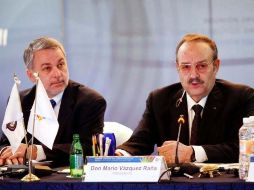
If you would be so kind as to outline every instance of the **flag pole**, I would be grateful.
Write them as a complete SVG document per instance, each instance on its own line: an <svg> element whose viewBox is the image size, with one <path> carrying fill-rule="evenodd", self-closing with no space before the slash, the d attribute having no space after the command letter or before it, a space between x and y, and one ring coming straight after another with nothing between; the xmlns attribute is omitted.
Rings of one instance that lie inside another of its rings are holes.
<svg viewBox="0 0 254 190"><path fill-rule="evenodd" d="M25 126L23 117L22 116L22 121L25 137L24 135L25 140L26 148L27 146L26 150L28 147L28 145L27 134ZM21 82L15 72L14 74L14 81L17 87L17 88L19 92L19 86L21 83ZM18 105L20 110L22 110L21 101L19 101ZM24 165L26 162L26 154L25 152L24 161Z"/></svg>
<svg viewBox="0 0 254 190"><path fill-rule="evenodd" d="M33 125L32 132L31 145L28 164L29 173L20 180L26 182L31 182L38 181L41 179L37 177L37 176L32 173L32 156L33 152L34 136L34 130L36 115L36 109L37 99L37 95L38 83L39 77L38 73L34 73L34 76L36 80L36 90L35 94L34 109L34 113L29 113L32 114L33 114Z"/></svg>

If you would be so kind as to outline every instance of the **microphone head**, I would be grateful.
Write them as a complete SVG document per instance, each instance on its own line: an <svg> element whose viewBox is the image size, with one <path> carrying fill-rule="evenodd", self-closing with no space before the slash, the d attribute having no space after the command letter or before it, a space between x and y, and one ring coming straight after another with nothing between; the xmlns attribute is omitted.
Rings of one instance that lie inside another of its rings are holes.
<svg viewBox="0 0 254 190"><path fill-rule="evenodd" d="M179 107L180 103L181 105L182 100L180 97L176 102L176 107Z"/></svg>
<svg viewBox="0 0 254 190"><path fill-rule="evenodd" d="M39 73L38 72L34 72L33 75L37 80L39 77Z"/></svg>
<svg viewBox="0 0 254 190"><path fill-rule="evenodd" d="M180 115L179 119L178 117L178 123L180 124L184 124L185 122L184 116L183 115Z"/></svg>

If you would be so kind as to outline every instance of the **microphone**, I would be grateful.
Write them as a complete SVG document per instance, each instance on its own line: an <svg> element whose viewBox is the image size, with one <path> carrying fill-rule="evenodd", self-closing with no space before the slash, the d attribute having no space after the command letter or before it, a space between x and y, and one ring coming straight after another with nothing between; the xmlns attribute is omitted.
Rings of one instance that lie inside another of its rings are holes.
<svg viewBox="0 0 254 190"><path fill-rule="evenodd" d="M182 102L183 97L186 92L184 89L183 92L181 96L176 102L176 107L179 107Z"/></svg>
<svg viewBox="0 0 254 190"><path fill-rule="evenodd" d="M28 166L24 165L8 165L6 170L0 172L0 177L3 176L8 176L14 178L21 178L28 174L29 170ZM50 167L41 165L35 165L31 168L35 174L41 177L44 176L50 175L54 172Z"/></svg>
<svg viewBox="0 0 254 190"><path fill-rule="evenodd" d="M176 146L175 161L176 164L179 164L178 151L179 142L181 130L182 125L185 123L184 115L180 115L177 122L178 122L179 126L178 131L177 142Z"/></svg>
<svg viewBox="0 0 254 190"><path fill-rule="evenodd" d="M182 126L185 122L184 115L180 115L177 121L179 125L177 140L176 145L175 162L175 164L168 164L168 167L170 167L172 172L172 175L177 176L189 174L193 174L199 172L199 167L191 163L179 163L178 152L179 143L181 131Z"/></svg>
<svg viewBox="0 0 254 190"><path fill-rule="evenodd" d="M26 174L27 174L28 169L27 166L23 165L7 165L9 166L5 169L7 170L2 170L0 173L0 177L4 176L15 177L22 177Z"/></svg>

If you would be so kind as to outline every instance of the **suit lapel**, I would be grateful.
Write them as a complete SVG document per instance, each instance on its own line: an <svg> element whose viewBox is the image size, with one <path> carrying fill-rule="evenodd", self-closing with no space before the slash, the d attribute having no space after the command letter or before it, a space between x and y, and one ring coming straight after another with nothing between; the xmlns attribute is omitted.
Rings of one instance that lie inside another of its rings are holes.
<svg viewBox="0 0 254 190"><path fill-rule="evenodd" d="M223 100L224 102L223 96L221 92L217 86L215 85L208 97L203 113L202 121L201 122L201 126L199 130L199 136L200 142L198 143L202 143L205 142L208 137L211 133L208 131L216 131L215 127L217 126L213 125L210 125L216 123L213 121L216 121L219 110L223 109Z"/></svg>
<svg viewBox="0 0 254 190"><path fill-rule="evenodd" d="M72 93L73 89L71 87L70 83L65 90L63 95L60 107L58 118L59 125L59 129L56 137L55 142L58 142L59 139L61 139L61 135L62 135L64 130L66 127L67 124L71 122L70 119L72 116L75 102L74 101L75 99L73 91Z"/></svg>

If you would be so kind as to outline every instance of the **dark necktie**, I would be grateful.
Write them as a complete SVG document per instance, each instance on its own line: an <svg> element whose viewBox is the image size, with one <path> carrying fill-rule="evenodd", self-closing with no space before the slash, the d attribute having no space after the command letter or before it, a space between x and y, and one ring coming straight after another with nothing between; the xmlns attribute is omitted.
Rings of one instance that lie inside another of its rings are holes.
<svg viewBox="0 0 254 190"><path fill-rule="evenodd" d="M50 102L53 108L56 106L56 103L54 99L50 99Z"/></svg>
<svg viewBox="0 0 254 190"><path fill-rule="evenodd" d="M192 124L191 137L190 143L191 145L195 145L197 142L198 126L200 125L201 121L201 112L203 108L198 104L195 105L191 108L194 110L195 114Z"/></svg>

